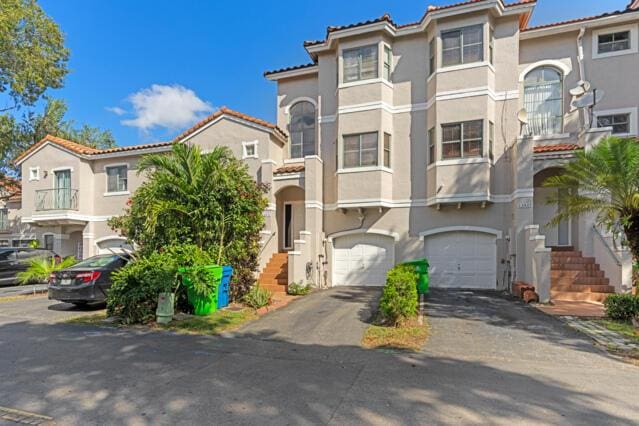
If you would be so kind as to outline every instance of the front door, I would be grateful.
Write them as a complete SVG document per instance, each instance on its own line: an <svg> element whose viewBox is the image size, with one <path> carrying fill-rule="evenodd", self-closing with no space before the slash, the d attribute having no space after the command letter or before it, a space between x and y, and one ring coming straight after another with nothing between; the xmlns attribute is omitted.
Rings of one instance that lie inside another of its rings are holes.
<svg viewBox="0 0 639 426"><path fill-rule="evenodd" d="M565 219L558 224L557 229L558 236L557 237L557 242L558 246L571 246L570 229L570 219ZM563 203L565 199L565 195L567 194L566 190L559 190L559 205L560 211L563 207Z"/></svg>
<svg viewBox="0 0 639 426"><path fill-rule="evenodd" d="M53 197L53 203L54 209L67 209L71 208L71 174L70 170L61 170L55 172L55 187Z"/></svg>
<svg viewBox="0 0 639 426"><path fill-rule="evenodd" d="M291 249L293 240L293 206L289 203L284 203L283 228L284 232L283 239L283 249Z"/></svg>

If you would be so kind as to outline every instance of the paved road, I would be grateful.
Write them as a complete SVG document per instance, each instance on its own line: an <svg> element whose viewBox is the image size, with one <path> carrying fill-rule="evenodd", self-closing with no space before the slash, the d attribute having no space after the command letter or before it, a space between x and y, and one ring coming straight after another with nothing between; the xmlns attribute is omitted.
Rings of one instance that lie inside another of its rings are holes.
<svg viewBox="0 0 639 426"><path fill-rule="evenodd" d="M592 346L587 339L534 309L490 294L463 292L434 292L428 300L432 336L423 353L412 354L362 350L356 346L354 329L361 330L376 294L366 291L335 289L308 296L248 327L233 338L216 338L38 322L6 315L2 303L0 309L0 405L50 415L60 424L423 424L630 424L637 423L639 368L614 360ZM331 334L317 321L333 322L335 329ZM346 343L335 338L343 332Z"/></svg>

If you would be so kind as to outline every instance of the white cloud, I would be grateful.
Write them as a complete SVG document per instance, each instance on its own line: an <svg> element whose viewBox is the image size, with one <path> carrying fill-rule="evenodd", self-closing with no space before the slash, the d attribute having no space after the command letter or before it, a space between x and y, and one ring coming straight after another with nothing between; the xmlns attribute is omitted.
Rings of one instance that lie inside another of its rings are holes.
<svg viewBox="0 0 639 426"><path fill-rule="evenodd" d="M214 109L210 104L202 100L191 90L179 85L163 85L155 84L148 88L144 89L129 96L128 100L132 105L134 118L120 121L124 125L136 127L145 132L157 127L172 130L178 130L192 125Z"/></svg>
<svg viewBox="0 0 639 426"><path fill-rule="evenodd" d="M119 116L123 115L127 112L124 109L116 106L117 107L107 107L106 110L115 114Z"/></svg>

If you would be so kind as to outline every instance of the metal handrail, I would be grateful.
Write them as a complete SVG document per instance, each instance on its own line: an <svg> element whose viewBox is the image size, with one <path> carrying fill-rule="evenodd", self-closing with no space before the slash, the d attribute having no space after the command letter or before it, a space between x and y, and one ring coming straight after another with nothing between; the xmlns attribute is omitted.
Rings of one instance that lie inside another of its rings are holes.
<svg viewBox="0 0 639 426"><path fill-rule="evenodd" d="M65 188L55 188L53 189L37 190L35 200L35 210L38 211L65 210L78 210L78 198L79 192L77 189Z"/></svg>

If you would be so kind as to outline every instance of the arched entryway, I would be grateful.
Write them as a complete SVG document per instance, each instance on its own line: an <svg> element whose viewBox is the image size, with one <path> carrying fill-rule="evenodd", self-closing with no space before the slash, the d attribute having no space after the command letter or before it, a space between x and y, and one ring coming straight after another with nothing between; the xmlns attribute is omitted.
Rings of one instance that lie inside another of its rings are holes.
<svg viewBox="0 0 639 426"><path fill-rule="evenodd" d="M294 249L294 240L299 239L300 231L305 230L305 194L303 189L298 186L288 186L281 189L275 194L276 200L276 212L278 243L278 252L290 251Z"/></svg>
<svg viewBox="0 0 639 426"><path fill-rule="evenodd" d="M559 190L554 188L547 188L543 186L544 182L551 176L557 176L563 173L563 168L559 167L550 167L537 172L534 177L533 223L540 225L540 233L546 237L546 246L551 247L567 247L572 245L571 219L563 221L557 225L550 225L549 223L556 214L558 210L558 204L548 204L549 198L554 198L560 195Z"/></svg>

